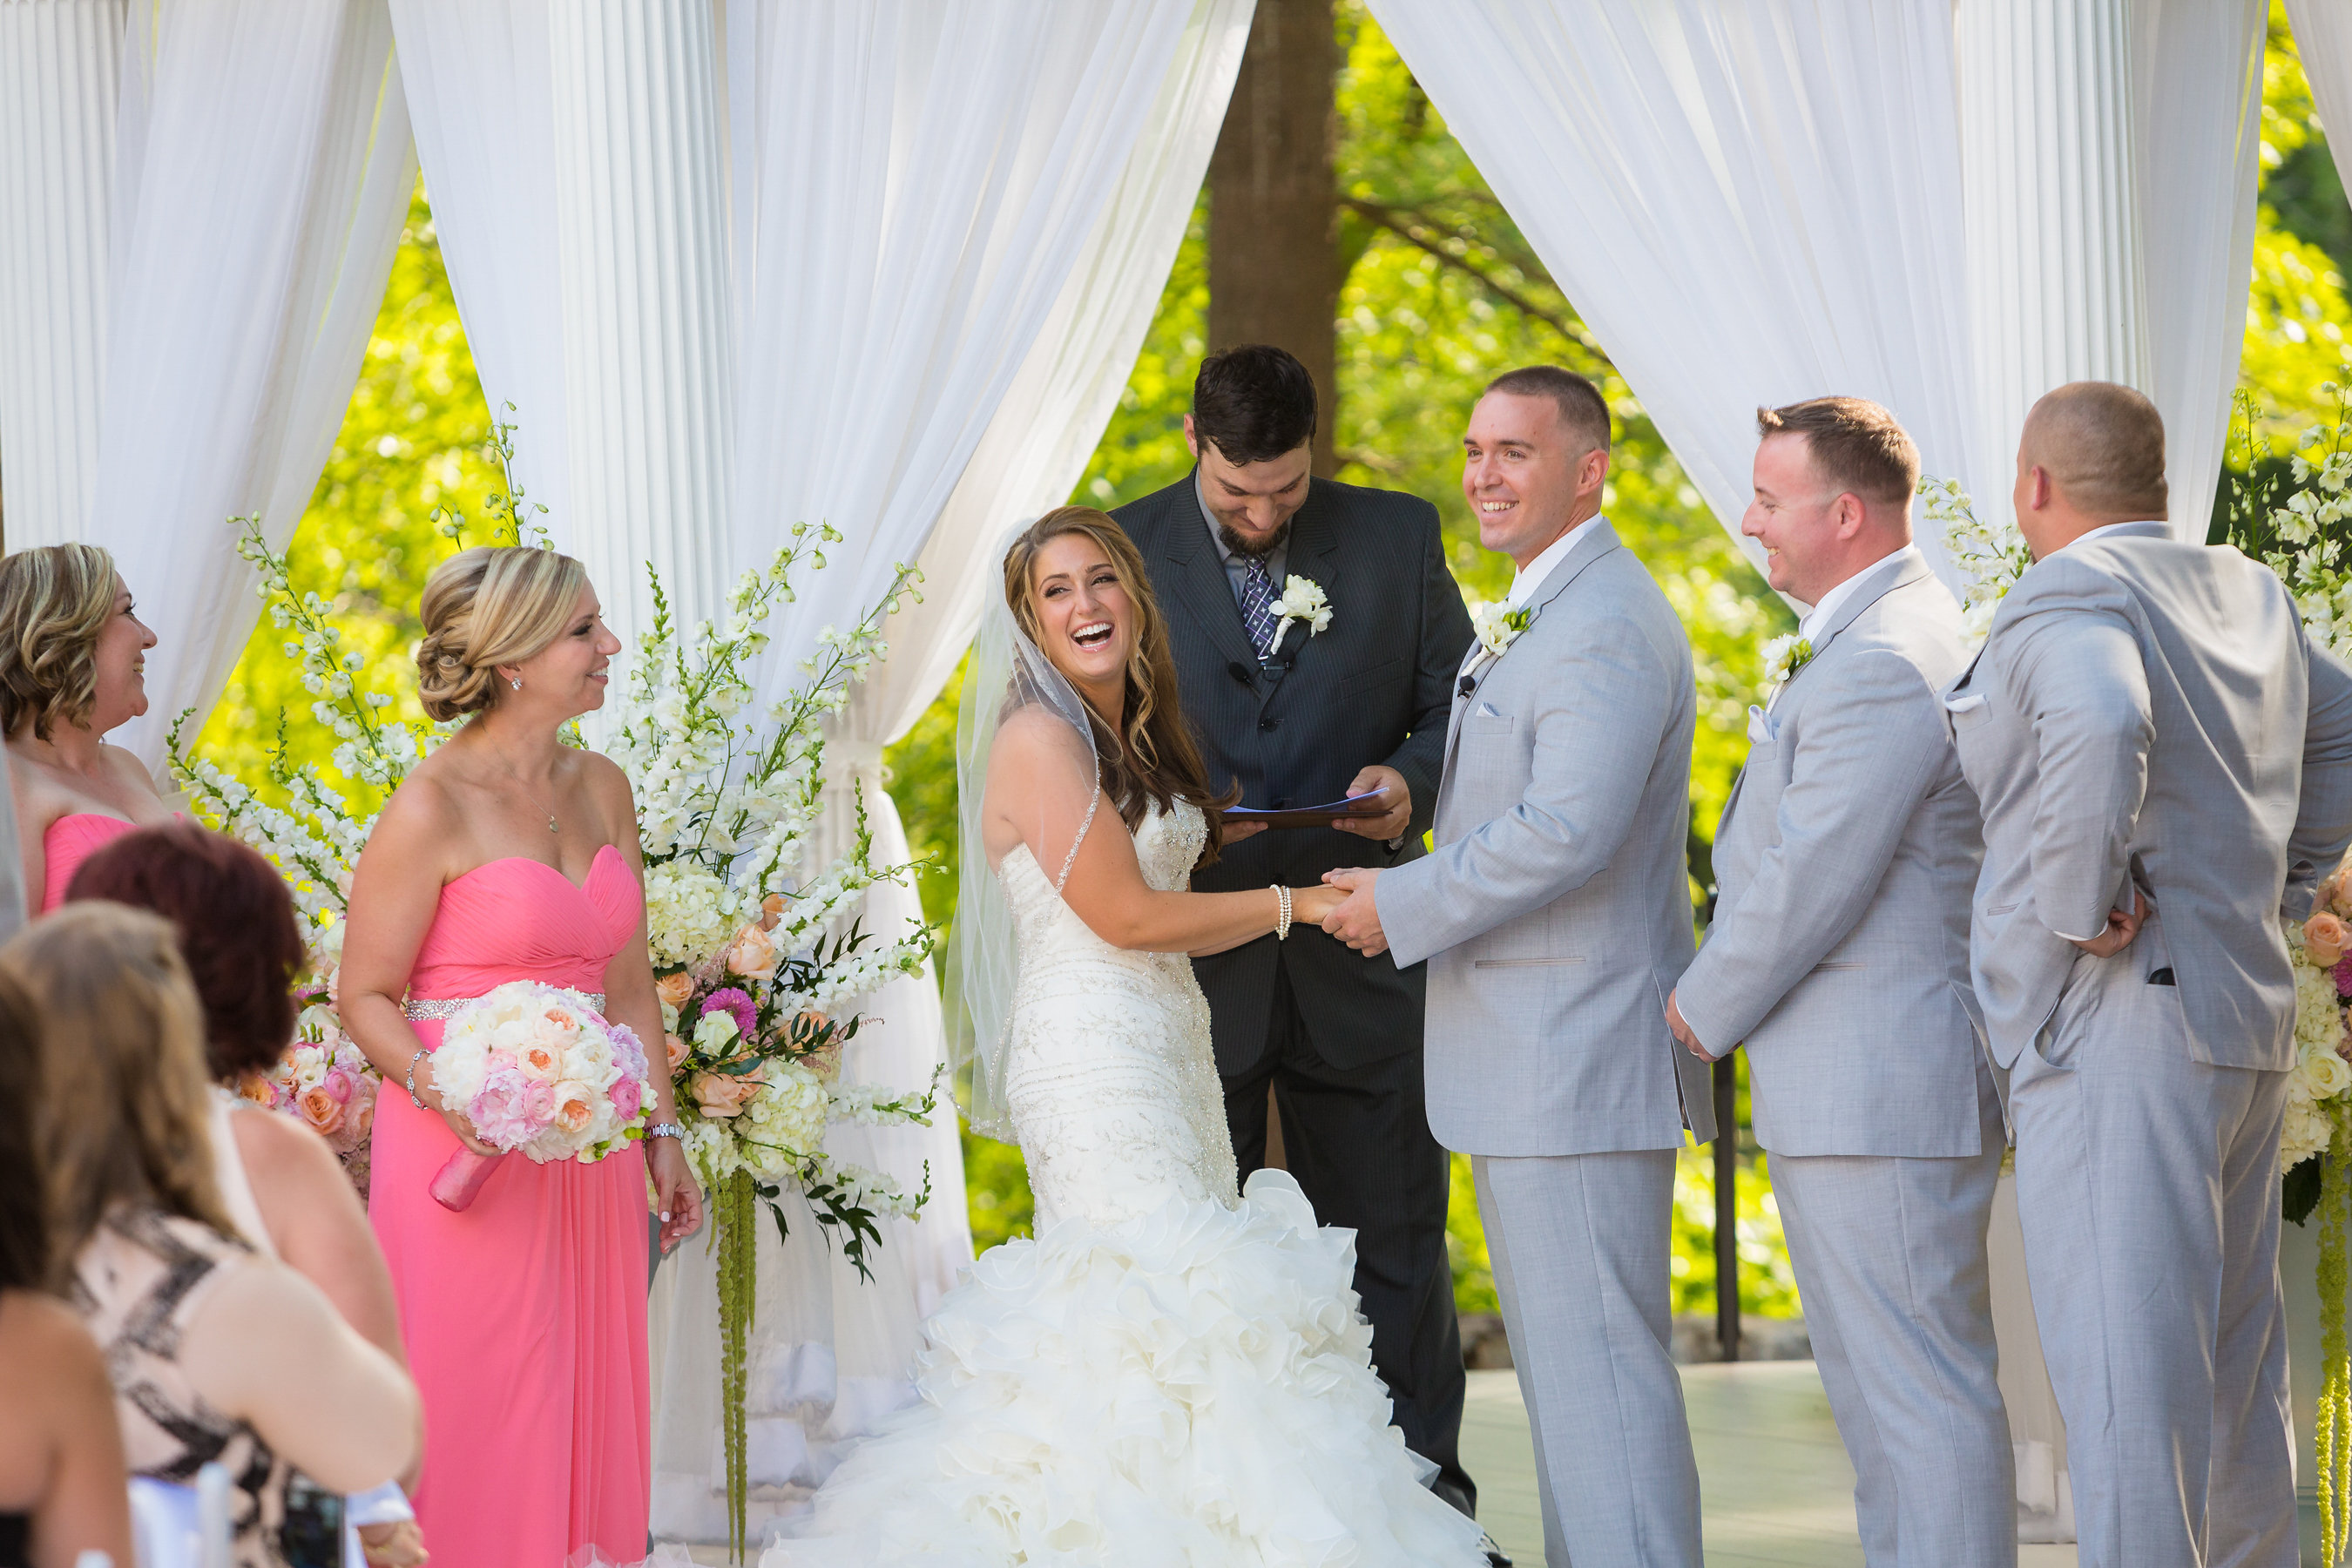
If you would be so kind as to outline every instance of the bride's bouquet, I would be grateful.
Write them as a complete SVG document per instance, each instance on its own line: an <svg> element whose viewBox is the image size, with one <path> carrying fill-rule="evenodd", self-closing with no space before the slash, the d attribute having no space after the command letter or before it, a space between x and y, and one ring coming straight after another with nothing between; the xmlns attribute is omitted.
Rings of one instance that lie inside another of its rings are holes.
<svg viewBox="0 0 2352 1568"><path fill-rule="evenodd" d="M632 1029L603 1018L576 993L530 981L504 983L450 1016L433 1060L435 1080L446 1104L460 1106L482 1142L541 1163L567 1160L591 1164L641 1136L645 1111L652 1093L646 1055ZM435 1200L459 1212L468 1206L499 1158L461 1150L446 1163L430 1186Z"/></svg>

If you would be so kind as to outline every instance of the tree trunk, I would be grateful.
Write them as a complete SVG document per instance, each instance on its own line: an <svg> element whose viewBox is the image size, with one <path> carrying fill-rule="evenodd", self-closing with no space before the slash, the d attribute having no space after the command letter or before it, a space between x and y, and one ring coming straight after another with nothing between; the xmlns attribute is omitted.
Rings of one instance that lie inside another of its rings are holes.
<svg viewBox="0 0 2352 1568"><path fill-rule="evenodd" d="M1335 79L1339 65L1332 0L1258 0L1247 48L1209 169L1209 349L1258 342L1286 348L1307 366L1319 395L1313 471L1327 477L1333 473L1337 399L1335 321L1340 282L1339 207L1334 166L1336 136Z"/></svg>

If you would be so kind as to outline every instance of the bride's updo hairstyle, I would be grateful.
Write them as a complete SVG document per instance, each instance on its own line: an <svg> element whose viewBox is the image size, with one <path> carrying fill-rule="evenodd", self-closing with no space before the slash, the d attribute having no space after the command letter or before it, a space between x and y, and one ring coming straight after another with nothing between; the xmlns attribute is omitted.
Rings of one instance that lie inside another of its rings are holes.
<svg viewBox="0 0 2352 1568"><path fill-rule="evenodd" d="M569 626L588 581L584 567L575 559L544 548L517 546L479 546L463 551L436 566L425 586L421 611L425 635L417 650L420 702L430 718L439 722L493 707L500 693L497 666L524 662L547 648Z"/></svg>
<svg viewBox="0 0 2352 1568"><path fill-rule="evenodd" d="M1066 506L1046 513L1014 540L1004 559L1004 592L1020 631L1043 651L1045 645L1032 578L1035 556L1051 540L1082 534L1102 549L1136 615L1135 641L1127 663L1125 711L1115 730L1089 707L1103 787L1130 830L1140 823L1148 802L1167 812L1180 797L1202 809L1211 826L1200 866L1216 860L1221 840L1218 812L1240 797L1238 788L1218 795L1211 791L1199 751L1182 718L1165 619L1153 594L1142 559L1124 530L1107 512L1083 506Z"/></svg>
<svg viewBox="0 0 2352 1568"><path fill-rule="evenodd" d="M89 718L96 701L96 644L111 616L116 595L116 571L109 552L93 545L68 543L22 550L0 559L0 734L14 736L29 721L33 736L46 741L56 723L76 724Z"/></svg>

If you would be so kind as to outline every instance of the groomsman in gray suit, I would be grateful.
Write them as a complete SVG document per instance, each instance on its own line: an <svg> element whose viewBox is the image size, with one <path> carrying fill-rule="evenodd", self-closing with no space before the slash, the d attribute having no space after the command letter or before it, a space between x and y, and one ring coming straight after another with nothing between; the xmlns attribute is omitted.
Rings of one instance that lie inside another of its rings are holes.
<svg viewBox="0 0 2352 1568"><path fill-rule="evenodd" d="M1986 856L1972 910L1973 986L1996 1059L2009 1069L2020 1210L2036 1315L2066 1431L2081 1560L2086 1568L2287 1568L2297 1561L2293 1446L2279 1274L2279 1141L2295 994L2279 921L2285 889L2340 856L2352 831L2352 673L2307 641L2282 584L2233 550L2179 542L2168 532L2163 424L2148 400L2121 385L2077 382L2045 395L2028 416L2018 453L2015 512L2036 561L2005 598L1981 656L1945 699L1961 764L1982 805Z"/></svg>
<svg viewBox="0 0 2352 1568"><path fill-rule="evenodd" d="M1866 1561L1875 1568L1993 1568L2016 1562L2013 1452L1998 1383L1987 1264L1987 1227L2005 1140L1997 1089L1968 1011L1969 904L1982 855L1978 807L1949 741L1939 695L1968 662L1958 606L1910 541L1918 453L1891 413L1859 398L1825 397L1758 414L1761 439L1743 531L1766 547L1771 586L1810 605L1791 667L1764 707L1749 709L1750 753L1714 838L1719 896L1707 938L1665 1007L1670 1028L1703 1058L1747 1047L1755 1127L1770 1168L1820 1373L1857 1475L1856 1509Z"/></svg>
<svg viewBox="0 0 2352 1568"><path fill-rule="evenodd" d="M1331 871L1326 879L1353 892L1325 926L1360 950L1428 966L1425 1058L1429 1124L1443 1144L1469 1153L1515 1364L1534 1426L1549 1564L1562 1568L1699 1568L1698 1485L1680 1384L1669 1354L1669 1233L1675 1157L1687 1126L1703 1142L1715 1133L1704 1068L1672 1041L1660 1010L1693 952L1685 850L1695 694L1687 638L1663 593L1599 512L1611 431L1606 405L1591 382L1550 366L1500 376L1475 406L1465 439L1465 483L1486 547L1510 555L1517 569L1505 614L1490 615L1455 683L1431 856L1380 869Z"/></svg>

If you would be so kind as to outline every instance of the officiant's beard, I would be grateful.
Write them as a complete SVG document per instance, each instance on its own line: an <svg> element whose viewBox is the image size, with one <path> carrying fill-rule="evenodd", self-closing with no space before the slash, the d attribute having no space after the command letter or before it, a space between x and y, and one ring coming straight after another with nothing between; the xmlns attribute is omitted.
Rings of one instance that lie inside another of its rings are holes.
<svg viewBox="0 0 2352 1568"><path fill-rule="evenodd" d="M1286 542L1291 528L1291 519L1286 519L1275 526L1270 534L1255 543L1247 540L1231 525L1221 521L1218 525L1221 540L1228 552L1245 557L1261 557L1269 555Z"/></svg>

